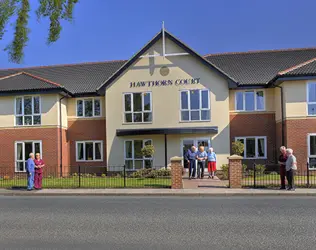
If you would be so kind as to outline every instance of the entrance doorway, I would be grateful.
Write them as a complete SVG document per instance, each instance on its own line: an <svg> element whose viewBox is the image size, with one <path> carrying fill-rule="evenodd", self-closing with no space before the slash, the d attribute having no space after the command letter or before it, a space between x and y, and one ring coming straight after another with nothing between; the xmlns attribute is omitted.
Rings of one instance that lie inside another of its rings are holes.
<svg viewBox="0 0 316 250"><path fill-rule="evenodd" d="M200 146L204 146L206 152L208 152L209 147L211 147L211 142L210 138L196 138L190 139L192 138L186 138L181 141L181 153L183 157L186 153L188 149L190 149L193 145L197 147L197 148ZM188 163L185 161L183 161L183 165L185 169L186 172L188 172L189 168ZM207 165L207 161L205 165L204 173L206 173L208 172Z"/></svg>
<svg viewBox="0 0 316 250"><path fill-rule="evenodd" d="M34 156L36 153L40 153L42 156L42 142L40 141L17 141L19 142L15 142L15 172L26 172L26 161L28 160L29 156L30 153L34 153Z"/></svg>

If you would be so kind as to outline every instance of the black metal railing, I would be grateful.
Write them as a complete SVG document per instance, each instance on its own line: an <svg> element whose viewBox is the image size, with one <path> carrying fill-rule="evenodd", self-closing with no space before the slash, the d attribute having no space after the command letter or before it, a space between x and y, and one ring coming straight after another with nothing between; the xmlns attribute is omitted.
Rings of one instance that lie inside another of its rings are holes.
<svg viewBox="0 0 316 250"><path fill-rule="evenodd" d="M273 167L272 169L268 166L257 164L253 164L252 168L245 169L243 170L242 185L243 187L258 188L275 188L281 186L281 174L284 175L280 171L280 167ZM316 169L310 169L308 162L305 169L299 169L295 171L294 178L294 183L296 187L312 188L316 188ZM285 176L285 182L287 186L287 180ZM285 175L286 177L286 172Z"/></svg>
<svg viewBox="0 0 316 250"><path fill-rule="evenodd" d="M144 169L136 171L131 171L124 166L106 167L76 166L72 167L64 167L62 173L58 171L52 171L44 169L43 173L42 184L42 188L93 188L91 189L100 188L171 188L171 172L163 167L155 167L155 169ZM0 168L0 188L26 188L27 184L27 173L9 171L3 168Z"/></svg>

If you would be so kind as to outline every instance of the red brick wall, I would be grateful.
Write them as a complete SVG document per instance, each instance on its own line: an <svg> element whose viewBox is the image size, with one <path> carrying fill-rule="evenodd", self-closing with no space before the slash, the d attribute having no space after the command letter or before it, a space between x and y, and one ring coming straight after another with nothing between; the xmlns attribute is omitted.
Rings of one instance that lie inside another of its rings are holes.
<svg viewBox="0 0 316 250"><path fill-rule="evenodd" d="M77 119L79 120L68 121L68 134L69 152L70 152L69 156L69 160L70 166L105 166L106 164L106 124L105 120L97 120L93 119L89 120L85 120ZM86 141L89 140L103 140L103 162L76 162L76 141Z"/></svg>
<svg viewBox="0 0 316 250"><path fill-rule="evenodd" d="M235 137L246 136L267 136L267 160L258 160L254 161L258 164L273 163L275 162L275 148L276 150L275 141L276 131L275 114L268 113L258 114L248 114L245 113L241 114L230 114L230 136L231 142L235 141ZM249 166L253 165L254 160L243 160L243 162Z"/></svg>

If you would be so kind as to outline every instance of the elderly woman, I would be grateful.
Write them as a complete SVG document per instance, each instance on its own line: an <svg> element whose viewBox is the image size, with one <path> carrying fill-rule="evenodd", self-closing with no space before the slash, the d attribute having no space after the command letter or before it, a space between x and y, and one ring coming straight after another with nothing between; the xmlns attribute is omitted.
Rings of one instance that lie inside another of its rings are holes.
<svg viewBox="0 0 316 250"><path fill-rule="evenodd" d="M41 158L39 153L36 153L35 159L34 161L35 165L35 169L34 184L35 189L42 189L42 184L43 172L43 168L45 165L44 161Z"/></svg>
<svg viewBox="0 0 316 250"><path fill-rule="evenodd" d="M208 166L209 178L210 178L214 179L216 168L216 155L212 147L208 149L210 150L209 151L207 155L208 162Z"/></svg>
<svg viewBox="0 0 316 250"><path fill-rule="evenodd" d="M204 147L202 146L200 146L198 151L196 157L198 161L197 172L198 177L196 178L204 178L204 171L205 165L205 161L207 158L207 154L204 150Z"/></svg>
<svg viewBox="0 0 316 250"><path fill-rule="evenodd" d="M280 166L280 173L281 185L280 189L285 189L285 180L286 172L285 167L287 159L286 147L282 146L281 145L280 150L281 154L280 154L278 162Z"/></svg>
<svg viewBox="0 0 316 250"><path fill-rule="evenodd" d="M288 187L287 190L293 191L295 190L294 185L294 171L297 170L297 165L296 158L293 154L293 150L289 148L286 150L287 158L285 167L286 169L286 175L288 183Z"/></svg>

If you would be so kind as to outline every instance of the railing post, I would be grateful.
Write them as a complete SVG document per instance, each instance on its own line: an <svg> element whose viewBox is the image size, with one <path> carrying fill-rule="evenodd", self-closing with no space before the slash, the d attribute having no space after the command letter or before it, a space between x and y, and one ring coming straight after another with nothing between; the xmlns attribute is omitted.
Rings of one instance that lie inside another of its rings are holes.
<svg viewBox="0 0 316 250"><path fill-rule="evenodd" d="M124 165L124 170L123 168L124 174L123 172L124 178L124 188L126 188L126 165Z"/></svg>
<svg viewBox="0 0 316 250"><path fill-rule="evenodd" d="M79 184L78 186L80 189L81 185L81 168L79 164Z"/></svg>
<svg viewBox="0 0 316 250"><path fill-rule="evenodd" d="M307 164L307 187L310 187L309 172L309 162L307 162L306 166Z"/></svg>
<svg viewBox="0 0 316 250"><path fill-rule="evenodd" d="M253 166L254 176L254 188L256 188L256 165L254 162Z"/></svg>

